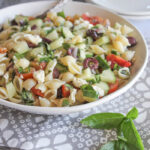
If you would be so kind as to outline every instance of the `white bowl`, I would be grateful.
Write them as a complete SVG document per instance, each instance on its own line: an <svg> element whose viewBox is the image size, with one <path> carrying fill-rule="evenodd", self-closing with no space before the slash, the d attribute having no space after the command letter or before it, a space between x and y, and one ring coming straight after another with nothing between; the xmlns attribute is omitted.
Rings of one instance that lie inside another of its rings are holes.
<svg viewBox="0 0 150 150"><path fill-rule="evenodd" d="M120 22L121 24L125 24L129 26L134 29L134 31L133 36L137 38L138 44L133 48L136 50L135 59L136 59L134 65L132 66L130 79L119 89L115 92L109 95L104 97L97 101L89 103L76 106L68 107L45 107L29 106L18 104L13 103L2 99L0 99L0 104L16 109L23 111L39 114L69 114L71 113L80 111L91 108L95 106L100 105L120 95L126 91L134 84L141 74L145 67L148 59L148 53L145 41L143 37L139 31L132 25L129 22L115 14L109 11L94 5L78 2L69 2L64 8L65 14L69 15L80 14L87 12L88 12L92 15L98 15L105 18L109 18L111 20L112 24L116 22ZM54 4L54 2L42 1L40 2L34 2L17 5L5 8L0 10L1 17L0 18L0 23L2 23L9 18L10 19L14 17L14 16L18 14L29 15L35 15L40 13L38 12L43 12L43 11L48 9L50 6Z"/></svg>
<svg viewBox="0 0 150 150"><path fill-rule="evenodd" d="M110 9L120 14L127 15L141 16L145 16L150 15L150 1L148 0L85 0L88 2L92 2L108 9Z"/></svg>

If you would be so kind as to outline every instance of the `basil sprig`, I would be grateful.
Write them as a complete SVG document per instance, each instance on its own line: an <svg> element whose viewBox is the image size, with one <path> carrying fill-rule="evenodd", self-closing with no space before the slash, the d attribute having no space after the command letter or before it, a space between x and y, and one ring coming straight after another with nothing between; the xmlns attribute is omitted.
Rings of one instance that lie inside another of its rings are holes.
<svg viewBox="0 0 150 150"><path fill-rule="evenodd" d="M103 129L116 129L117 131L118 139L107 143L100 148L100 150L144 150L144 148L143 143L139 134L134 124L133 120L137 118L138 116L138 111L134 106L127 114L125 117L123 114L117 113L102 113L94 114L82 120L81 123L88 126L92 128Z"/></svg>

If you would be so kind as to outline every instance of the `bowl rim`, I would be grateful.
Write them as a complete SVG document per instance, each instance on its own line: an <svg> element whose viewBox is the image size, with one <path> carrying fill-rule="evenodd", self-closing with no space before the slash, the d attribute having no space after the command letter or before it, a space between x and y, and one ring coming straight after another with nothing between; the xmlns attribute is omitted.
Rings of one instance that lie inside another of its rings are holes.
<svg viewBox="0 0 150 150"><path fill-rule="evenodd" d="M68 2L70 3L78 3L82 5L93 6L106 12L110 13L115 16L118 17L129 24L132 27L134 27L141 37L143 41L143 43L145 47L145 59L143 64L134 77L124 86L119 89L115 92L108 95L107 95L101 99L101 101L98 100L96 101L85 104L78 105L69 107L47 107L33 106L29 106L21 104L14 103L0 98L0 104L1 104L8 107L27 112L37 114L46 114L44 115L53 114L57 114L55 115L62 114L68 114L81 111L88 109L89 109L95 106L100 105L109 101L112 99L111 97L115 98L122 94L126 91L135 83L142 73L148 61L148 48L145 40L141 32L133 25L127 20L111 11L107 9L103 8L100 7L93 4L86 3L82 2L75 2ZM22 5L26 5L38 3L47 3L51 4L56 2L54 1L39 1L35 2L30 2L18 4L6 7L0 10L0 12L5 9L7 9L12 8L17 6L18 7Z"/></svg>

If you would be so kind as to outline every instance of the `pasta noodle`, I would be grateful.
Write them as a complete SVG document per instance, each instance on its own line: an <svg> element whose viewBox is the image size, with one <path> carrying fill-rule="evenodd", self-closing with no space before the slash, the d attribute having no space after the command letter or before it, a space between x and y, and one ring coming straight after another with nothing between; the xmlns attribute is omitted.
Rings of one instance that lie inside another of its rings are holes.
<svg viewBox="0 0 150 150"><path fill-rule="evenodd" d="M0 87L0 98L7 99L8 98L8 94L6 89L4 87Z"/></svg>
<svg viewBox="0 0 150 150"><path fill-rule="evenodd" d="M21 93L23 88L23 80L17 76L15 76L13 83L15 88L17 92Z"/></svg>

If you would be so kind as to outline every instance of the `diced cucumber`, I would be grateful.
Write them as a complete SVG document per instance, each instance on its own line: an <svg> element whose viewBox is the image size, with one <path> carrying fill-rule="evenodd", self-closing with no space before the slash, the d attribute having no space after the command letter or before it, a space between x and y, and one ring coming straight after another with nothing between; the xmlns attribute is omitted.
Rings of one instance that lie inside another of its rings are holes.
<svg viewBox="0 0 150 150"><path fill-rule="evenodd" d="M37 57L38 54L44 54L45 50L46 49L42 46L40 47L35 48L30 51L30 56L33 57Z"/></svg>
<svg viewBox="0 0 150 150"><path fill-rule="evenodd" d="M33 26L34 25L35 25L40 28L43 24L43 23L42 19L36 19L29 21L29 25Z"/></svg>
<svg viewBox="0 0 150 150"><path fill-rule="evenodd" d="M66 38L72 38L73 36L72 32L68 29L70 28L64 27L62 29L62 35Z"/></svg>
<svg viewBox="0 0 150 150"><path fill-rule="evenodd" d="M101 82L103 81L100 82L93 85L95 85L99 87L104 90L104 94L106 95L108 93L109 89L109 87L107 83L105 82Z"/></svg>
<svg viewBox="0 0 150 150"><path fill-rule="evenodd" d="M64 40L61 36L60 38L51 43L50 46L51 50L54 50L62 46L62 45L64 41Z"/></svg>
<svg viewBox="0 0 150 150"><path fill-rule="evenodd" d="M94 44L96 44L100 46L106 44L110 42L110 40L108 36L103 36L101 37L94 42Z"/></svg>
<svg viewBox="0 0 150 150"><path fill-rule="evenodd" d="M11 97L15 96L16 92L15 88L12 82L11 82L7 84L6 87L9 99L10 98L13 98Z"/></svg>
<svg viewBox="0 0 150 150"><path fill-rule="evenodd" d="M97 56L96 59L98 60L99 64L99 65L102 69L106 69L110 68L106 60L101 57L102 56Z"/></svg>
<svg viewBox="0 0 150 150"><path fill-rule="evenodd" d="M21 41L17 42L13 49L20 54L27 52L29 49L28 44L24 41Z"/></svg>
<svg viewBox="0 0 150 150"><path fill-rule="evenodd" d="M100 74L101 81L109 83L115 83L116 79L115 74L109 69L105 70L101 73L103 74Z"/></svg>
<svg viewBox="0 0 150 150"><path fill-rule="evenodd" d="M51 39L49 40L54 40L58 39L59 36L56 30L53 30L52 32L48 34L46 38Z"/></svg>

